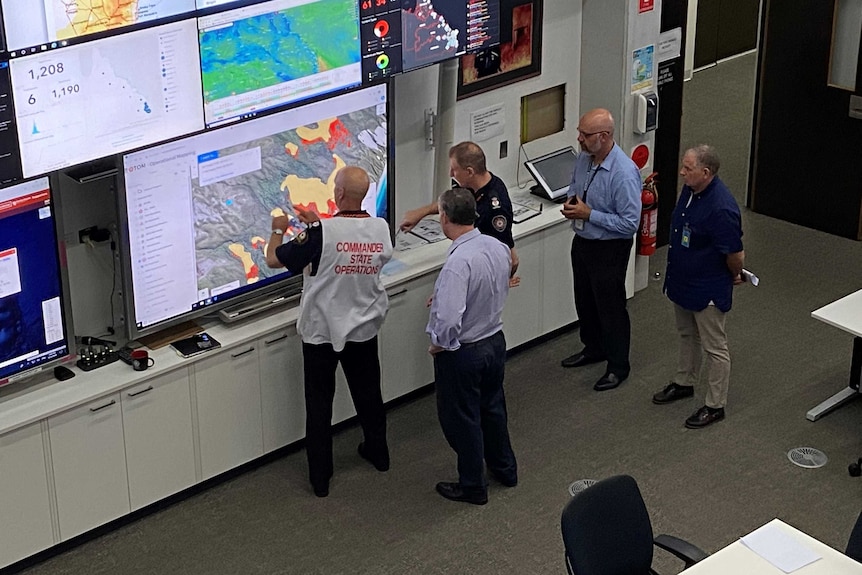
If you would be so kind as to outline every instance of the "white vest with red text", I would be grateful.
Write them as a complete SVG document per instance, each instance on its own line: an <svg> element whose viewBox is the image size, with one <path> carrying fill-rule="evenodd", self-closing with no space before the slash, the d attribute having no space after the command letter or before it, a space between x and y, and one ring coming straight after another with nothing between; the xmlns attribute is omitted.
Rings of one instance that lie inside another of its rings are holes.
<svg viewBox="0 0 862 575"><path fill-rule="evenodd" d="M306 272L297 329L303 342L311 344L331 343L335 351L342 351L347 341L364 342L376 336L383 322L388 309L388 298L380 277L380 270L392 256L393 250L388 223L380 218L335 217L321 221L323 242L323 247L316 275L312 276Z"/></svg>

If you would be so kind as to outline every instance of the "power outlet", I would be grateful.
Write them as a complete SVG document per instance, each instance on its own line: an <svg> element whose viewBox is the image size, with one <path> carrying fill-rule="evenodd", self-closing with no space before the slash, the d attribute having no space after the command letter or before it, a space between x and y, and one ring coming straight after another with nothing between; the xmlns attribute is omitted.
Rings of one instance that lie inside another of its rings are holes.
<svg viewBox="0 0 862 575"><path fill-rule="evenodd" d="M506 158L508 155L508 141L503 141L500 143L499 152L499 158L502 159Z"/></svg>

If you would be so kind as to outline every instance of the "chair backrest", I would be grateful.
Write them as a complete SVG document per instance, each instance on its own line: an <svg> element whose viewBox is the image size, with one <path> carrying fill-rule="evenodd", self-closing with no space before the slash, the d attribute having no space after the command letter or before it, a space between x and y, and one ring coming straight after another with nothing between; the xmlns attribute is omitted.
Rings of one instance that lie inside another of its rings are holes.
<svg viewBox="0 0 862 575"><path fill-rule="evenodd" d="M858 517L849 539L845 553L848 556L862 563L862 512Z"/></svg>
<svg viewBox="0 0 862 575"><path fill-rule="evenodd" d="M653 533L645 503L634 479L626 474L608 478L598 482L576 495L566 506L562 513L561 526L569 572L578 575L633 575L649 573L653 555Z"/></svg>

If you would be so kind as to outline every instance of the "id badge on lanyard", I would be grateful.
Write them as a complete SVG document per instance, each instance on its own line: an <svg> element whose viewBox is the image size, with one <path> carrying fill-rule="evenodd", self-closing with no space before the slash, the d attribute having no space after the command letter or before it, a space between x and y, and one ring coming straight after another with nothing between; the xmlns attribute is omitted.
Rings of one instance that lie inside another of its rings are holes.
<svg viewBox="0 0 862 575"><path fill-rule="evenodd" d="M685 224L683 228L681 240L681 245L686 248L690 247L691 229L688 224Z"/></svg>

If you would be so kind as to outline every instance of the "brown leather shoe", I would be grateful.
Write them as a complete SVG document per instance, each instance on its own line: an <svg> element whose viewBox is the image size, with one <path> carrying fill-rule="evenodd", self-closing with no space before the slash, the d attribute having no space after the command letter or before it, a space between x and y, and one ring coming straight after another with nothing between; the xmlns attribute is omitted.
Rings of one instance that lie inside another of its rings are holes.
<svg viewBox="0 0 862 575"><path fill-rule="evenodd" d="M711 408L705 405L696 412L685 421L685 427L692 429L697 429L705 427L715 422L723 420L725 416L725 412L724 408Z"/></svg>

